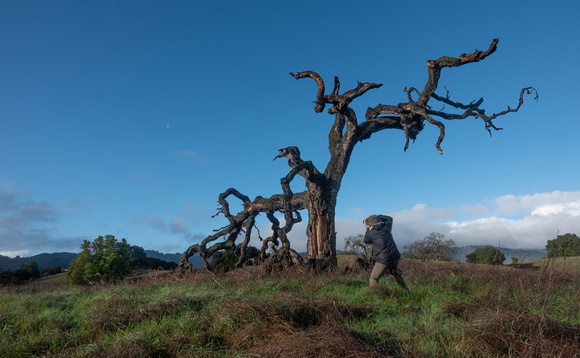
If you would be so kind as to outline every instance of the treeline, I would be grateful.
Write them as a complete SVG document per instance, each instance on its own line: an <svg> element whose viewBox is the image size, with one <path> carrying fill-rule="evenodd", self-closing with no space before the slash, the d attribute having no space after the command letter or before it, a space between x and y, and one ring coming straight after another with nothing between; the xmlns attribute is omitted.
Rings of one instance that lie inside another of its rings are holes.
<svg viewBox="0 0 580 358"><path fill-rule="evenodd" d="M68 283L85 283L120 279L129 274L136 269L170 270L177 267L177 263L167 261L147 255L146 250L139 246L128 244L125 239L119 242L111 235L97 238L94 242L87 241L80 247L84 250L73 260L67 279ZM18 270L0 269L0 285L18 285L30 282L40 278L64 272L62 266L53 264L40 269L35 259L22 264Z"/></svg>
<svg viewBox="0 0 580 358"><path fill-rule="evenodd" d="M42 253L37 255L26 257L17 256L13 258L8 256L0 255L0 269L8 270L17 271L21 266L30 261L36 261L40 269L54 265L61 266L63 270L69 269L71 262L76 259L78 253L70 252L57 252L53 253ZM144 251L147 257L157 258L163 261L178 263L183 253L164 253L154 250L145 249ZM194 268L199 268L203 267L203 262L198 254L190 258L190 262ZM159 263L159 261L156 262L151 264Z"/></svg>
<svg viewBox="0 0 580 358"><path fill-rule="evenodd" d="M163 269L168 270L177 267L176 263L170 262L147 256L143 248L136 245L129 245L126 239L117 240L114 235L107 235L105 236L100 236L93 241L85 240L81 246L81 251L74 262L72 263L67 276L67 283L72 284L88 284L100 282L112 282L120 280L131 273L135 268Z"/></svg>
<svg viewBox="0 0 580 358"><path fill-rule="evenodd" d="M37 262L33 260L23 264L18 270L0 270L0 284L5 286L8 285L18 285L29 282L36 279L49 276L63 272L62 267L55 265L45 267L39 270Z"/></svg>
<svg viewBox="0 0 580 358"><path fill-rule="evenodd" d="M155 270L158 269L169 270L177 268L177 263L168 261L151 256L146 254L151 250L145 250L141 247L136 245L130 246L130 265L132 269L140 268L151 269Z"/></svg>
<svg viewBox="0 0 580 358"><path fill-rule="evenodd" d="M415 259L425 261L460 261L465 262L497 265L510 264L506 258L511 258L511 264L517 264L525 259L530 260L543 258L580 256L580 237L573 233L558 235L555 239L547 241L545 250L536 249L532 250L497 248L490 245L484 246L473 246L457 247L453 240L445 239L445 235L436 232L432 233L403 247L402 254L403 258ZM363 235L349 237L345 239L345 253L354 254L360 254L370 260L370 245L363 243Z"/></svg>
<svg viewBox="0 0 580 358"><path fill-rule="evenodd" d="M35 261L40 269L53 265L60 266L64 269L68 269L70 266L70 262L76 258L77 253L69 252L57 252L53 253L43 253L28 257L23 257L17 256L13 258L1 255L0 256L0 268L14 270L18 270L23 265L30 261Z"/></svg>

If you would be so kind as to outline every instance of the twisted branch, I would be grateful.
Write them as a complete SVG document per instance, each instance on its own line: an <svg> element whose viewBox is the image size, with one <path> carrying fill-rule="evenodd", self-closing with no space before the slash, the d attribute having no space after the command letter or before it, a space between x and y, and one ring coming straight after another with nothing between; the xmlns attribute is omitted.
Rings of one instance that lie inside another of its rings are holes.
<svg viewBox="0 0 580 358"><path fill-rule="evenodd" d="M329 111L330 114L339 113L344 113L349 105L355 98L359 97L371 89L380 88L382 84L371 83L365 82L366 83L357 82L357 87L347 91L340 95L338 94L340 87L340 83L338 77L334 76L334 87L332 92L329 96L324 94L325 90L324 82L318 73L311 71L302 71L304 72L290 73L295 79L308 78L306 77L313 79L317 84L318 90L315 104L315 112L319 113L323 111L326 103L334 105Z"/></svg>
<svg viewBox="0 0 580 358"><path fill-rule="evenodd" d="M238 260L238 266L244 262L245 256L245 250L250 240L252 229L255 225L255 218L261 213L265 213L272 224L273 235L264 242L262 248L262 257L269 242L278 245L280 240L283 248L290 250L290 243L287 236L294 224L302 221L299 211L307 208L308 204L307 192L295 194L290 190L290 183L297 174L304 176L307 180L311 180L314 176L320 176L319 172L310 161L303 161L300 157L300 150L296 147L280 148L280 153L275 159L286 156L291 170L285 177L280 180L284 194L278 194L266 199L258 195L253 202L246 195L242 194L235 188L229 188L218 196L219 207L216 215L223 214L229 221L228 225L215 231L216 233L205 238L201 243L191 245L180 259L179 266L186 268L192 268L187 259L199 252L205 267L209 269L208 260L215 252L235 246L235 242L240 233L245 231L245 239L241 245L241 254ZM243 210L234 216L230 212L230 206L228 200L229 196L234 196L243 202ZM275 211L283 213L285 218L285 225L281 227L278 219L274 215ZM209 247L208 245L225 237L224 241L218 242Z"/></svg>
<svg viewBox="0 0 580 358"><path fill-rule="evenodd" d="M299 79L308 77L313 79L316 83L318 87L318 91L317 93L316 100L312 103L315 103L315 113L319 113L323 111L327 102L324 95L325 89L324 81L322 79L316 72L312 71L304 71L296 74L292 73L289 74L295 78L295 79ZM336 87L335 85L335 90L337 90Z"/></svg>
<svg viewBox="0 0 580 358"><path fill-rule="evenodd" d="M476 102L468 105L463 105L457 102L448 101L444 102L452 105L457 108L466 109L464 113L458 114L447 113L440 111L436 111L428 109L426 110L428 114L437 116L447 120L461 120L470 117L479 118L483 120L485 125L485 129L489 132L490 136L492 133L490 129L498 130L502 130L502 128L497 127L493 124L492 120L509 113L517 112L520 109L524 102L524 95L535 93L534 100L538 100L539 96L536 89L532 87L526 87L521 90L518 104L516 108L507 107L508 109L494 114L488 117L485 113L485 109L479 108L479 107L483 101L483 98ZM434 94L433 98L437 99Z"/></svg>
<svg viewBox="0 0 580 358"><path fill-rule="evenodd" d="M449 67L458 67L469 63L481 61L496 51L499 40L497 37L492 42L488 50L484 51L476 50L470 54L461 54L459 58L449 57L442 57L436 60L427 60L428 72L428 80L422 93L416 103L421 107L425 107L434 92L437 88L442 68Z"/></svg>
<svg viewBox="0 0 580 358"><path fill-rule="evenodd" d="M439 153L442 154L441 144L445 136L445 125L432 117L436 116L446 120L455 120L464 119L469 117L480 118L484 121L486 130L491 134L491 129L499 130L503 129L495 126L492 120L512 112L517 112L523 103L523 94L536 93L535 99L539 98L534 87L527 87L521 90L518 107L512 109L508 105L508 109L488 117L480 106L485 101L481 98L468 104L452 101L448 90L445 98L434 93L437 88L442 68L449 67L458 67L469 63L481 61L496 51L499 39L494 39L487 51L476 50L472 54L461 54L458 58L450 57L442 57L436 60L428 60L427 64L429 69L427 82L422 93L413 87L403 89L407 94L408 103L400 103L396 106L380 104L374 108L368 108L366 115L366 122L361 125L359 140L369 139L372 133L388 128L403 129L406 139L404 150L408 149L410 139L414 140L423 128L424 119L429 123L435 125L439 128L440 134L435 145ZM458 114L432 110L427 104L430 98L464 111ZM385 114L398 116L399 126L394 123L395 118L380 116ZM416 93L420 96L417 101L413 101L412 93ZM373 124L365 124L371 120Z"/></svg>

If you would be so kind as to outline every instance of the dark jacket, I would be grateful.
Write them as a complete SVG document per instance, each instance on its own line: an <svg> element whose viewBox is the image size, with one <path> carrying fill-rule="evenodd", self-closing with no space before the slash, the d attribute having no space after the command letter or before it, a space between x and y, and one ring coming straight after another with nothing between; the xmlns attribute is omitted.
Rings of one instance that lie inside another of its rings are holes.
<svg viewBox="0 0 580 358"><path fill-rule="evenodd" d="M388 217L391 219L368 228L364 237L363 242L367 244L372 244L372 252L373 260L376 262L387 265L399 260L401 255L395 243L391 233L392 225L392 218Z"/></svg>

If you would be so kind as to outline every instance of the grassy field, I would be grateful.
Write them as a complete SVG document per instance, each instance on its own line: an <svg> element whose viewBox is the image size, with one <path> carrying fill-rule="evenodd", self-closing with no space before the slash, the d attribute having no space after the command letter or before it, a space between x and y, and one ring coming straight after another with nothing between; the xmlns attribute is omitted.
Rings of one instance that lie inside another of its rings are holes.
<svg viewBox="0 0 580 358"><path fill-rule="evenodd" d="M367 284L368 273L362 272L345 275L314 275L306 274L266 275L258 269L244 268L219 277L202 271L184 275L165 273L143 274L119 284L88 287L73 287L64 285L64 276L57 276L25 286L0 289L0 357L42 356L59 357L386 357L580 357L580 258L536 262L524 268L402 260L401 265L411 293L402 292L390 277L382 279L382 289L371 290Z"/></svg>

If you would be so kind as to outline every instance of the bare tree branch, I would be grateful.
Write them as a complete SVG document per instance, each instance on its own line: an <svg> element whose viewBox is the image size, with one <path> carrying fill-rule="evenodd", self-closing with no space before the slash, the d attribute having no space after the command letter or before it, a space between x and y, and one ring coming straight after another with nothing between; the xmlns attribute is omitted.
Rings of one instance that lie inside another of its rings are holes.
<svg viewBox="0 0 580 358"><path fill-rule="evenodd" d="M416 103L421 107L425 107L430 98L437 88L442 68L449 67L458 67L469 63L481 61L496 51L499 40L497 37L492 42L488 50L484 51L475 50L472 54L460 54L459 58L449 57L442 57L436 60L427 60L428 72L428 80L422 93Z"/></svg>
<svg viewBox="0 0 580 358"><path fill-rule="evenodd" d="M508 106L508 109L493 115L489 117L486 117L487 121L490 121L498 117L509 113L516 112L518 111L524 102L523 98L524 94L532 94L534 91L535 95L534 100L538 100L539 96L536 89L532 87L526 87L521 90L518 106L514 109L513 109Z"/></svg>
<svg viewBox="0 0 580 358"><path fill-rule="evenodd" d="M368 91L372 89L379 88L383 85L382 84L370 83L366 82L364 83L358 82L357 87L346 92L341 95L334 94L329 96L327 96L328 102L335 106L329 110L329 114L340 113L345 113L348 106L353 100L361 96Z"/></svg>
<svg viewBox="0 0 580 358"><path fill-rule="evenodd" d="M458 102L454 102L449 99L449 93L447 90L447 96L445 97L441 97L434 93L432 94L432 98L439 101L450 105L456 108L463 109L472 109L477 108L483 103L484 99L480 98L477 102L473 102L473 100L469 105L465 105L463 104Z"/></svg>
<svg viewBox="0 0 580 358"><path fill-rule="evenodd" d="M414 87L411 87L408 89L405 87L403 91L407 93L408 100L409 102L413 102L413 100L411 96L411 93L414 92L418 94L420 97L421 93Z"/></svg>
<svg viewBox="0 0 580 358"><path fill-rule="evenodd" d="M207 259L216 252L231 247L235 246L235 240L245 227L246 233L246 239L248 240L251 233L251 228L255 221L255 217L261 213L266 213L283 212L286 205L287 200L283 195L277 194L269 198L265 198L258 196L254 201L250 201L246 196L240 193L235 188L230 188L219 196L220 207L218 214L222 212L231 223L214 234L206 237L201 243L192 245L188 248L180 260L179 265L183 267L190 267L188 259L198 252L204 263L205 267L208 267ZM308 201L306 191L301 193L293 194L289 201L290 205L294 212L306 209ZM244 209L235 216L230 214L227 199L231 194L244 202ZM290 226L301 220L299 215L289 222ZM208 245L222 238L226 239L209 247Z"/></svg>
<svg viewBox="0 0 580 358"><path fill-rule="evenodd" d="M447 103L452 105L457 108L467 109L461 114L457 114L442 112L443 111L426 110L428 114L437 116L447 120L461 120L470 117L479 118L483 120L485 124L485 129L491 134L490 128L497 130L502 130L502 128L498 128L493 124L492 120L509 113L517 112L520 109L524 102L523 98L525 94L530 94L535 93L534 100L538 100L538 94L535 88L531 87L526 87L521 90L518 105L515 109L508 106L508 109L495 114L489 117L485 115L485 110L480 108L479 107L483 101L483 97L477 102L467 105L463 105L457 102L448 101Z"/></svg>
<svg viewBox="0 0 580 358"><path fill-rule="evenodd" d="M340 83L337 76L334 77L334 87L332 92L329 96L324 94L325 88L324 82L318 73L311 71L304 71L295 74L290 72L290 75L297 79L306 78L311 78L317 83L318 89L316 100L315 111L318 113L323 111L326 103L332 104L334 106L328 112L332 114L337 113L343 113L351 102L356 98L362 95L371 89L382 87L382 84L364 82L366 83L357 82L357 87L351 90L347 91L341 95L337 94L340 88Z"/></svg>
<svg viewBox="0 0 580 358"><path fill-rule="evenodd" d="M299 79L308 77L313 79L316 83L318 87L318 90L315 102L315 112L318 113L322 112L327 102L324 95L325 89L324 81L322 79L316 72L312 71L305 71L295 74L291 72L290 75L296 79ZM336 84L334 89L337 90Z"/></svg>

